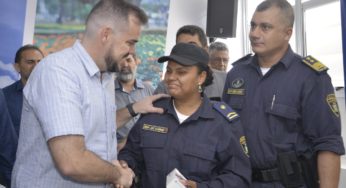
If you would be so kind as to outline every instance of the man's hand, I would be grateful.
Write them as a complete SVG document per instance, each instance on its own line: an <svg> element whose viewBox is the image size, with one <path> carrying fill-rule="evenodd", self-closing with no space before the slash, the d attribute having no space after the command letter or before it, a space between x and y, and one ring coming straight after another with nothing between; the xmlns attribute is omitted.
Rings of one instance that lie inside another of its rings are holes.
<svg viewBox="0 0 346 188"><path fill-rule="evenodd" d="M161 108L158 108L153 106L153 102L154 102L159 99L165 97L170 97L169 95L165 94L158 94L156 95L148 96L139 101L134 103L132 107L134 112L134 113L138 114L155 113L162 113L165 111ZM133 118L127 108L128 107L123 107L125 108L118 109L116 112L116 122L117 128L120 128L124 126L129 120Z"/></svg>
<svg viewBox="0 0 346 188"><path fill-rule="evenodd" d="M119 178L112 184L114 184L116 188L130 188L132 184L133 180L133 179L135 176L133 171L131 170L133 169L128 168L127 163L123 161L120 163L119 161L115 160L116 161L112 161L112 162L115 166L120 174Z"/></svg>
<svg viewBox="0 0 346 188"><path fill-rule="evenodd" d="M133 108L136 114L137 113L141 114L152 113L161 113L161 114L165 111L161 108L158 108L153 106L153 102L154 102L159 99L165 97L170 97L169 95L165 94L155 94L157 95L148 96L137 102L133 104Z"/></svg>

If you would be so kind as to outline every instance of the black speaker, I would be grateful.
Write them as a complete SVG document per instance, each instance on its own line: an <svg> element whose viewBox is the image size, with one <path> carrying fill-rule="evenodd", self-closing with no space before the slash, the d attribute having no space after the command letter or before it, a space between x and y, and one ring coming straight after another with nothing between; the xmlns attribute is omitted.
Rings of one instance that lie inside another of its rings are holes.
<svg viewBox="0 0 346 188"><path fill-rule="evenodd" d="M208 37L227 38L234 37L236 36L237 14L238 4L238 0L208 0L207 15L206 33Z"/></svg>

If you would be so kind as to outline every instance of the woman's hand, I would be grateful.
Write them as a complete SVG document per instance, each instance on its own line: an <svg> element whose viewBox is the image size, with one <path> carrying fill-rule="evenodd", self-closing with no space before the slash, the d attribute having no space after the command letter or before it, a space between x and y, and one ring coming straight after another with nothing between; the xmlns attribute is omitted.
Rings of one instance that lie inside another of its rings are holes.
<svg viewBox="0 0 346 188"><path fill-rule="evenodd" d="M184 185L185 185L186 188L197 188L197 185L195 181L189 180L180 180L180 182Z"/></svg>

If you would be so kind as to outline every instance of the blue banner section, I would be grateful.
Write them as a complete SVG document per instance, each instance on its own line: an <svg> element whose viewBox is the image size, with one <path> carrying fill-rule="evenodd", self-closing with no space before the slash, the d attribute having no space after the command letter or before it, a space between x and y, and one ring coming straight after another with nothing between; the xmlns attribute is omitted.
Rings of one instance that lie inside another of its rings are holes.
<svg viewBox="0 0 346 188"><path fill-rule="evenodd" d="M343 59L344 75L344 83L346 87L346 4L344 0L342 0L340 1L341 13L341 20L342 34L342 38L343 54Z"/></svg>
<svg viewBox="0 0 346 188"><path fill-rule="evenodd" d="M18 79L18 74L14 71L13 66L15 54L18 48L22 46L23 41L24 27L26 11L26 6L27 0L12 0L8 1L2 1L0 8L0 89Z"/></svg>

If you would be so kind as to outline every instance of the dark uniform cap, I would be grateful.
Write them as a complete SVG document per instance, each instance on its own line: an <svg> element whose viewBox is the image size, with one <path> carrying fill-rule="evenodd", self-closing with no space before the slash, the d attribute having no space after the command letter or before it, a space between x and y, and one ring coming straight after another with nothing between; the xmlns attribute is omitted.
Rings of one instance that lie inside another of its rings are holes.
<svg viewBox="0 0 346 188"><path fill-rule="evenodd" d="M189 65L194 65L199 63L201 64L208 65L209 59L209 55L204 49L192 44L186 43L177 43L173 48L169 56L163 56L158 59L158 62L161 63L165 62L169 60L174 61L182 65L191 66Z"/></svg>

